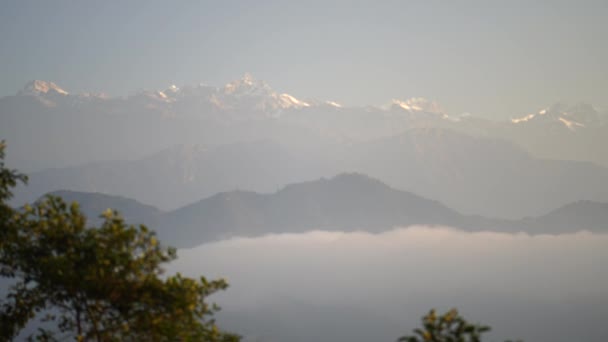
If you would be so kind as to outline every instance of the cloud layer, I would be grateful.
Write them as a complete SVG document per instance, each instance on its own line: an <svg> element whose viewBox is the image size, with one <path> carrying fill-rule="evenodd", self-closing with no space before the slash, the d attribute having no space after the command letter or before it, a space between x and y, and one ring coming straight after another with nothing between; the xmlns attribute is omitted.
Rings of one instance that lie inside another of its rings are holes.
<svg viewBox="0 0 608 342"><path fill-rule="evenodd" d="M364 341L372 338L392 340L416 325L419 317L432 307L445 308L456 306L472 319L493 325L496 338L524 338L530 341L566 340L583 336L587 341L600 340L608 330L602 330L601 318L608 314L608 273L604 270L608 261L608 236L584 232L560 235L537 235L493 233L488 232L472 233L446 228L411 227L397 229L380 234L313 231L308 233L272 235L258 238L238 238L180 251L178 261L170 268L188 274L227 278L231 286L227 292L215 298L225 309L223 320L248 335L254 335L263 340L334 340ZM317 331L320 335L311 335L311 331ZM330 328L344 325L343 329ZM304 325L311 329L299 329Z"/></svg>

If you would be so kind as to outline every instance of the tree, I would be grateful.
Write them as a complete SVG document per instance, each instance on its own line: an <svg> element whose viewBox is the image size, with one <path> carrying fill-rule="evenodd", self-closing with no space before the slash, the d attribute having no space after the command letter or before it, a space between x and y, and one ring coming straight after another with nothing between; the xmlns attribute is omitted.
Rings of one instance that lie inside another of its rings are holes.
<svg viewBox="0 0 608 342"><path fill-rule="evenodd" d="M419 342L423 341L436 342L481 342L481 334L490 330L490 328L486 326L471 324L459 315L457 309L453 309L438 317L435 310L431 310L427 315L422 318L423 329L414 329L415 335L400 337L397 342Z"/></svg>
<svg viewBox="0 0 608 342"><path fill-rule="evenodd" d="M192 279L181 275L164 276L162 265L176 259L176 249L163 247L152 232L144 226L127 225L117 213L109 210L103 213L104 223L98 227L88 227L86 218L75 203L68 205L60 198L50 197L32 206L27 205L21 210L14 210L6 202L11 196L11 189L20 181L26 182L25 176L4 167L4 143L0 147L0 276L13 280L8 295L0 304L0 340L12 340L26 324L35 318L40 318L44 326L31 339L50 341L70 339L80 341L239 341L238 336L220 331L212 318L218 307L205 301L208 296L227 287L225 280Z"/></svg>

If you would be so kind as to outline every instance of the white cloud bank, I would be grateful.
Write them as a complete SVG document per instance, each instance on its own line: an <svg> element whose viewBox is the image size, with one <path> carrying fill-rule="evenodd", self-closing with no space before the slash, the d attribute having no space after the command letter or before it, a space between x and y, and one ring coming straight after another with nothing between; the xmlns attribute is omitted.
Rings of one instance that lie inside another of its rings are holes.
<svg viewBox="0 0 608 342"><path fill-rule="evenodd" d="M365 331L379 329L379 339L383 331L393 338L417 324L419 316L432 307L447 308L456 305L474 319L493 325L496 333L505 333L504 338L526 338L530 341L558 340L576 337L567 333L584 327L586 341L601 340L603 334L601 321L608 312L608 271L608 236L584 232L560 235L537 235L494 233L489 232L471 233L448 228L409 227L380 234L313 231L308 233L271 235L257 238L239 238L179 251L179 260L170 268L191 276L203 274L210 277L226 277L231 285L227 292L216 298L228 313L236 313L232 325L248 333L263 329L265 340L300 339L350 340L359 341L369 340L363 332L331 335L331 328L321 337L293 331L294 327L327 314L339 326L342 318L355 332L361 327L356 318L345 318L356 311L379 322ZM285 323L275 329L272 325L281 319ZM290 316L299 323L288 322ZM596 319L598 327L589 323Z"/></svg>

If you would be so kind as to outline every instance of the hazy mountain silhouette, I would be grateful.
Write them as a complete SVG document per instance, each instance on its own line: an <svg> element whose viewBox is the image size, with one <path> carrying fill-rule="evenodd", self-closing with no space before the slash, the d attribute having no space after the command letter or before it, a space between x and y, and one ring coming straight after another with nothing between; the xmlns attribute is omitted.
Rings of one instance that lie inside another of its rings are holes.
<svg viewBox="0 0 608 342"><path fill-rule="evenodd" d="M550 230L555 233L564 232L569 232L575 230L583 230L608 233L608 203L601 203L589 201L579 201L564 206L554 210L545 215L535 218L526 218L522 220L522 225L530 227L534 231L546 231Z"/></svg>
<svg viewBox="0 0 608 342"><path fill-rule="evenodd" d="M272 192L290 183L322 177L329 177L344 172L357 172L366 174L398 189L408 191L427 198L433 198L462 213L502 218L517 219L528 216L539 216L553 209L578 200L608 201L608 170L592 163L535 159L513 144L499 140L473 137L446 129L411 129L397 136L348 145L328 145L312 148L286 147L270 140L208 147L182 146L169 149L142 159L130 161L101 162L61 169L50 169L30 174L30 185L16 192L16 204L34 200L44 193L62 189L105 193L133 198L166 210L174 209L220 192L237 189L260 192Z"/></svg>
<svg viewBox="0 0 608 342"><path fill-rule="evenodd" d="M260 194L251 192L237 191L221 193L198 202L163 215L157 223L159 235L165 239L174 241L177 245L192 247L204 242L237 236L257 236L271 233L302 232L316 229L329 230L361 230L373 232L383 231L397 225L428 224L446 225L455 223L460 226L461 216L437 202L425 199L409 193L394 190L378 181L359 174L343 174L332 178L290 185L273 194Z"/></svg>
<svg viewBox="0 0 608 342"><path fill-rule="evenodd" d="M44 193L61 189L105 193L133 198L166 210L174 209L216 193L236 189L260 192L272 192L290 183L348 172L359 172L378 179L396 188L438 200L461 213L513 219L541 215L555 208L580 200L608 202L608 169L583 161L576 162L538 159L535 155L559 159L590 160L608 165L607 116L590 105L555 105L521 118L500 122L468 117L450 117L434 102L419 98L392 101L385 107L350 107L327 101L299 100L293 96L275 91L267 84L246 74L242 79L231 82L222 87L199 85L169 88L161 91L140 91L125 97L109 97L99 94L72 94L51 82L33 81L14 96L0 98L0 135L9 143L7 163L28 170L51 166L63 166L31 173L30 187L18 190L15 205L34 200Z"/></svg>
<svg viewBox="0 0 608 342"><path fill-rule="evenodd" d="M485 119L470 117L465 117L457 122L450 122L446 121L439 123L444 127L464 132L475 136L492 137L511 141L537 157L550 159L567 160L590 161L608 167L608 150L604 148L608 138L608 112L602 112L593 106L583 103L568 105L558 103L545 108L537 112L516 118L509 121L493 121Z"/></svg>
<svg viewBox="0 0 608 342"><path fill-rule="evenodd" d="M55 192L67 199L81 201L84 212L92 218L108 208L116 209L138 223L145 223L158 232L163 242L179 247L192 247L208 242L234 237L252 237L275 233L298 233L313 230L382 232L399 226L422 225L432 225L447 226L475 231L479 230L552 234L585 230L596 232L608 232L605 223L608 218L608 204L589 202L578 202L558 209L540 217L509 221L459 214L440 203L407 192L396 190L376 180L364 175L351 173L338 175L332 178L289 185L275 193L265 194L242 191L223 192L170 212L160 212L153 207L120 197L70 192Z"/></svg>
<svg viewBox="0 0 608 342"><path fill-rule="evenodd" d="M525 216L539 216L553 209L578 200L588 200L608 202L608 169L586 162L547 160L534 158L512 143L496 139L473 137L450 130L431 128L427 129L413 129L396 136L353 145L349 150L343 152L344 159L350 161L351 165L343 166L341 170L361 172L399 189L410 191L425 197L435 199L462 213L513 219L518 219Z"/></svg>
<svg viewBox="0 0 608 342"><path fill-rule="evenodd" d="M172 148L139 160L102 162L61 169L51 169L31 174L28 186L19 188L16 192L15 204L34 200L44 193L62 189L90 192L98 192L128 197L166 209L173 209L223 191L242 189L270 192L276 190L285 184L321 176L325 173L318 170L324 167L322 162L314 159L307 160L304 154L295 155L278 144L268 141L225 145L210 148L183 145Z"/></svg>
<svg viewBox="0 0 608 342"><path fill-rule="evenodd" d="M160 214L160 210L152 206L141 203L135 200L119 196L115 196L98 193L79 192L62 190L49 193L48 195L61 197L68 203L77 202L81 210L87 217L89 223L94 224L98 224L103 221L99 216L107 209L119 210L122 216L128 223L135 224L143 220L148 220ZM45 194L39 201L45 198Z"/></svg>

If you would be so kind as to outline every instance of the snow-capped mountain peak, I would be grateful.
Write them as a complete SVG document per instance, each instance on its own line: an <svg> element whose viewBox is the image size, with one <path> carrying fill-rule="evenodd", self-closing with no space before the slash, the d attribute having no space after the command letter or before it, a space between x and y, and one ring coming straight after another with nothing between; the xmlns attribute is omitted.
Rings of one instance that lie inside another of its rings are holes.
<svg viewBox="0 0 608 342"><path fill-rule="evenodd" d="M225 85L216 98L221 103L223 108L231 108L236 109L244 107L250 108L254 108L259 110L268 111L271 116L276 116L278 113L270 113L286 109L297 109L311 106L310 104L286 93L279 93L275 91L265 82L254 78L250 73L246 73L241 79L233 81Z"/></svg>
<svg viewBox="0 0 608 342"><path fill-rule="evenodd" d="M176 93L180 91L180 88L173 84L174 85L168 86L170 87L163 91L165 94L168 93Z"/></svg>
<svg viewBox="0 0 608 342"><path fill-rule="evenodd" d="M50 93L54 93L62 95L68 95L69 93L52 82L50 82L39 80L32 80L26 84L24 88L20 91L19 91L18 95L37 95Z"/></svg>
<svg viewBox="0 0 608 342"><path fill-rule="evenodd" d="M523 122L527 122L535 118L536 116L536 114L529 114L527 115L522 117L516 118L511 119L511 122L515 124L521 123ZM543 111L539 112L540 115L544 115L546 112L545 110L541 110Z"/></svg>
<svg viewBox="0 0 608 342"><path fill-rule="evenodd" d="M581 103L571 106L558 103L543 109L536 113L529 114L522 117L511 119L511 123L516 124L522 124L530 122L542 123L548 123L552 122L562 125L566 128L573 131L578 128L583 128L587 126L599 124L602 122L602 118L598 110L589 104Z"/></svg>
<svg viewBox="0 0 608 342"><path fill-rule="evenodd" d="M281 104L280 102L282 108L292 108L292 107L296 108L309 107L310 105L309 103L299 100L296 98L288 94L284 93L277 97L281 100Z"/></svg>
<svg viewBox="0 0 608 342"><path fill-rule="evenodd" d="M568 120L563 117L559 117L558 120L564 124L567 128L571 130L575 130L577 126L578 127L585 127L585 125L578 122Z"/></svg>
<svg viewBox="0 0 608 342"><path fill-rule="evenodd" d="M226 115L216 116L224 121L234 121L270 118L278 118L285 115L289 112L307 108L315 112L319 110L330 109L333 114L340 107L339 113L348 110L374 112L380 117L402 118L409 123L418 120L449 120L455 123L464 120L463 116L449 117L437 102L420 97L415 97L403 100L395 99L384 106L350 107L331 101L319 101L312 99L302 100L288 93L275 91L266 82L256 79L251 73L245 73L242 77L219 87L203 84L177 86L171 85L163 90L143 90L122 98L111 98L107 96L83 93L79 94L70 94L53 82L38 80L31 81L17 93L17 97L24 95L23 100L36 101L47 107L67 106L80 108L85 105L98 106L111 105L103 109L104 112L122 111L115 104L120 102L134 106L158 111L167 117L197 117L207 112L211 116L223 111ZM558 103L544 108L534 113L514 118L504 124L525 127L533 127L580 131L606 125L608 121L608 114L588 104L567 105Z"/></svg>
<svg viewBox="0 0 608 342"><path fill-rule="evenodd" d="M429 113L438 114L445 118L449 117L447 115L438 103L429 100L425 98L419 97L415 97L404 100L393 99L387 108L392 109L397 109L405 111L409 113Z"/></svg>
<svg viewBox="0 0 608 342"><path fill-rule="evenodd" d="M241 79L241 82L248 85L252 86L256 81L252 74L248 72L246 72Z"/></svg>
<svg viewBox="0 0 608 342"><path fill-rule="evenodd" d="M255 79L250 73L245 73L242 78L231 82L225 85L223 91L226 94L242 95L251 94L268 94L272 93L272 90L268 84L263 81Z"/></svg>
<svg viewBox="0 0 608 342"><path fill-rule="evenodd" d="M343 107L340 103L333 101L327 100L329 101L325 101L325 104L329 105L329 106L337 108L341 108Z"/></svg>

